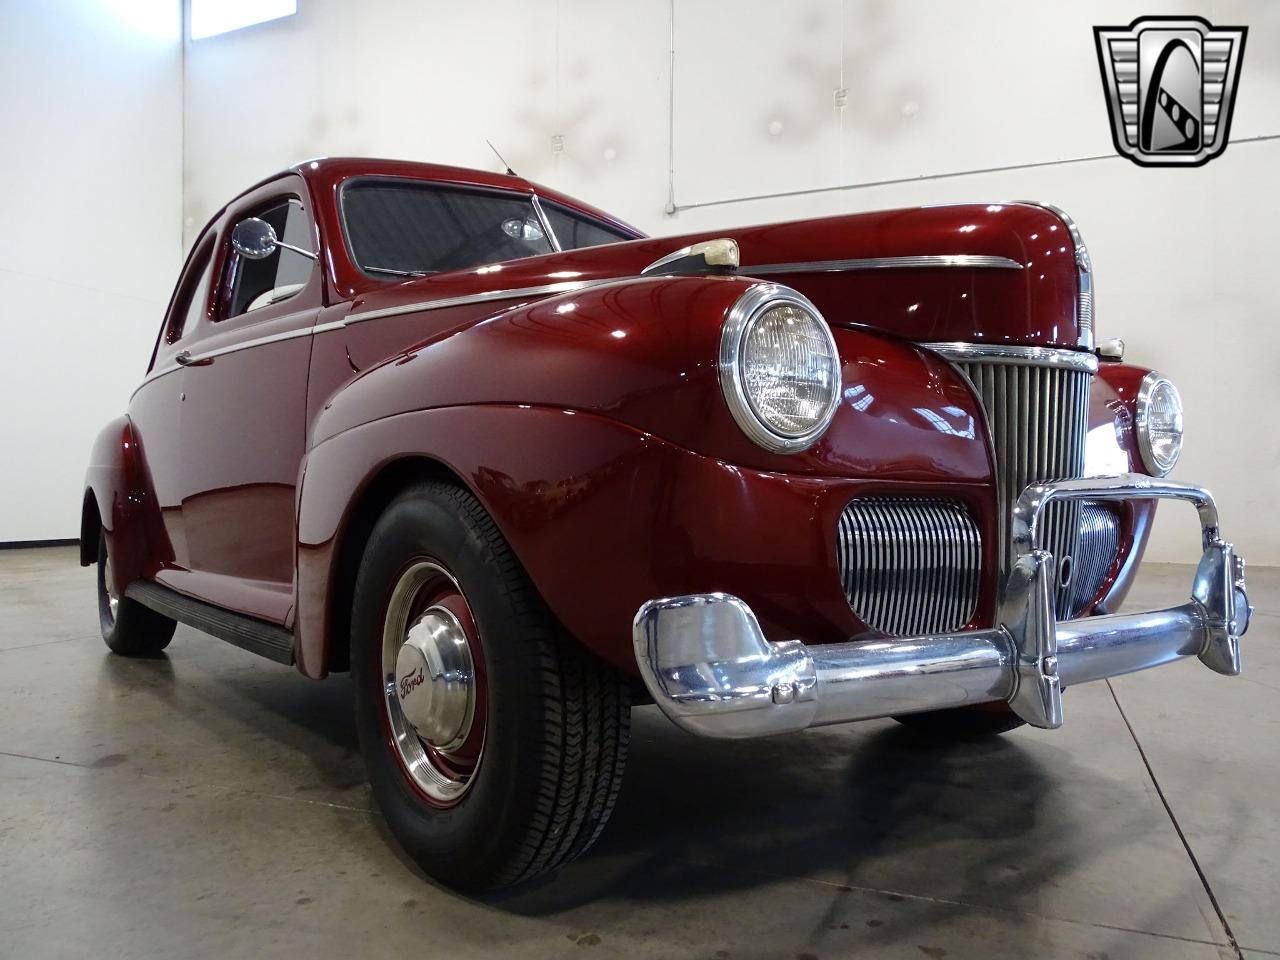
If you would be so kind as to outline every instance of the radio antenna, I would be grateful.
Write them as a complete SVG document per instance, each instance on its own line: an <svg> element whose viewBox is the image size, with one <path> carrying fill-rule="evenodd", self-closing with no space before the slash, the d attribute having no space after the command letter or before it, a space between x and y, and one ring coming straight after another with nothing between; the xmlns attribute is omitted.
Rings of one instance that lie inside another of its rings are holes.
<svg viewBox="0 0 1280 960"><path fill-rule="evenodd" d="M515 172L505 160L490 140L486 139L485 142L489 147L505 168L506 175L517 176Z"/></svg>

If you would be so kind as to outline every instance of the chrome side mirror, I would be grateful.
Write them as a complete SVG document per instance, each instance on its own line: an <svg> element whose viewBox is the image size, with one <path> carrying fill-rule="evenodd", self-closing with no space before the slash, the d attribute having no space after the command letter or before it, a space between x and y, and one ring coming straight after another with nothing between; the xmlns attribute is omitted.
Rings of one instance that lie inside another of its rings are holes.
<svg viewBox="0 0 1280 960"><path fill-rule="evenodd" d="M251 217L238 222L232 231L231 238L232 246L238 254L248 259L257 260L265 259L276 253L278 249L286 249L313 260L319 259L316 253L279 240L272 225L261 218Z"/></svg>
<svg viewBox="0 0 1280 960"><path fill-rule="evenodd" d="M254 260L266 259L276 252L279 242L273 226L260 218L252 217L238 222L232 232L231 242L237 253L244 257Z"/></svg>

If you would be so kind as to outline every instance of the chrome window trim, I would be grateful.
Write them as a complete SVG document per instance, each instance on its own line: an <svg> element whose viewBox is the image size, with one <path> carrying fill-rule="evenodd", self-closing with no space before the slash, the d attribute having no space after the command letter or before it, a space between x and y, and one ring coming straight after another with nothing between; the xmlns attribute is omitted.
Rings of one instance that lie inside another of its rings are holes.
<svg viewBox="0 0 1280 960"><path fill-rule="evenodd" d="M1151 397L1158 385L1167 382L1177 396L1180 407L1182 405L1181 396L1175 384L1166 376L1152 369L1142 380L1135 402L1135 429L1142 463L1154 477L1165 478L1176 466L1181 456L1181 444L1178 449L1178 453L1167 467L1162 467L1158 462L1151 447L1149 431L1149 421Z"/></svg>
<svg viewBox="0 0 1280 960"><path fill-rule="evenodd" d="M546 235L554 249L555 252L563 252L563 248L551 224L542 207L539 197L536 193L532 195L532 203L538 218Z"/></svg>
<svg viewBox="0 0 1280 960"><path fill-rule="evenodd" d="M813 303L797 291L779 284L761 283L751 287L740 296L729 312L722 328L719 359L719 378L726 403L735 421L747 437L759 446L773 453L786 454L805 450L818 441L828 428L839 405L841 372L840 357L831 328ZM753 321L769 307L779 303L789 303L813 314L825 334L835 366L835 388L822 418L814 428L801 435L791 436L780 434L767 427L755 412L742 382L740 361L742 345Z"/></svg>
<svg viewBox="0 0 1280 960"><path fill-rule="evenodd" d="M952 255L928 255L789 262L768 264L741 265L739 272L744 274L759 273L780 274L818 272L835 272L882 269L911 269L945 267L988 269L1025 269L1024 265L1015 260L1001 256L985 255L956 254Z"/></svg>
<svg viewBox="0 0 1280 960"><path fill-rule="evenodd" d="M953 342L926 342L919 345L949 360L958 361L981 360L994 363L1025 364L1085 371L1092 374L1098 371L1099 361L1096 355L1071 349L995 344L982 344L957 341Z"/></svg>

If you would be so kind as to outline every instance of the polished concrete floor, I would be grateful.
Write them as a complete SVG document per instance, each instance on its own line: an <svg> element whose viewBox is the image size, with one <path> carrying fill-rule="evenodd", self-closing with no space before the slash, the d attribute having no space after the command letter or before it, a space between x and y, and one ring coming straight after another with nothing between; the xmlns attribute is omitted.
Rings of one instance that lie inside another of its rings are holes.
<svg viewBox="0 0 1280 960"><path fill-rule="evenodd" d="M679 733L650 708L637 711L632 758L620 803L600 843L587 858L534 888L481 900L459 897L428 882L398 851L371 805L350 719L352 693L345 677L319 683L182 627L163 660L131 661L109 656L96 631L91 571L78 568L72 548L0 551L0 958L434 957L823 958L1184 958L1280 956L1280 653L1280 571L1250 571L1258 617L1247 639L1247 676L1224 679L1191 662L1070 691L1061 731L1019 731L986 743L940 746L919 742L888 720L756 742L706 743ZM1150 567L1129 606L1178 603L1190 583L1190 568Z"/></svg>

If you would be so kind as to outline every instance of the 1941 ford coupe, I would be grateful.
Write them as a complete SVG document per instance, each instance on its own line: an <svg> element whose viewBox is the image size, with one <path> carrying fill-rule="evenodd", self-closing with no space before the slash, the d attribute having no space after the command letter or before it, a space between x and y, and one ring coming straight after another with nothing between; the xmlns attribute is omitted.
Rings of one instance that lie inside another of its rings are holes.
<svg viewBox="0 0 1280 960"><path fill-rule="evenodd" d="M194 243L165 316L144 382L95 444L83 495L81 563L96 564L102 634L116 654L157 655L181 622L317 677L350 670L359 735L374 793L396 837L429 874L464 890L523 881L578 856L602 830L620 788L632 702L650 699L684 730L710 737L752 737L887 715L941 737L1060 725L1064 688L1193 656L1218 673L1236 675L1249 614L1242 563L1223 539L1209 492L1165 479L1182 449L1182 402L1166 377L1122 362L1120 341L1095 342L1091 264L1075 225L1056 208L1026 202L905 209L654 240L596 209L516 177L406 162L331 158L302 164L253 187L219 211ZM1204 550L1186 603L1158 612L1119 614L1160 499L1186 500L1198 510Z"/></svg>

